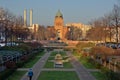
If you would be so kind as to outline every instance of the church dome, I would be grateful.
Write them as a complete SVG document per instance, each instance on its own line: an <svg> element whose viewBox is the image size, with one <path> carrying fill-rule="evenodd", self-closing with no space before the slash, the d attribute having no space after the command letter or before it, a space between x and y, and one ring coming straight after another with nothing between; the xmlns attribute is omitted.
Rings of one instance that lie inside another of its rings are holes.
<svg viewBox="0 0 120 80"><path fill-rule="evenodd" d="M62 17L63 19L63 16L61 12L60 11L59 9L55 17Z"/></svg>

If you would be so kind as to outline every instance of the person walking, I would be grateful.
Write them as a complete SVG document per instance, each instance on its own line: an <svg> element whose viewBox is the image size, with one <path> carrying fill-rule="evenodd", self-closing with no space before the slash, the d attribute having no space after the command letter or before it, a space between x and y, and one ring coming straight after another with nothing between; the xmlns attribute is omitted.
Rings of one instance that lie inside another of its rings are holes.
<svg viewBox="0 0 120 80"><path fill-rule="evenodd" d="M32 69L29 69L28 74L29 80L32 80L33 73Z"/></svg>

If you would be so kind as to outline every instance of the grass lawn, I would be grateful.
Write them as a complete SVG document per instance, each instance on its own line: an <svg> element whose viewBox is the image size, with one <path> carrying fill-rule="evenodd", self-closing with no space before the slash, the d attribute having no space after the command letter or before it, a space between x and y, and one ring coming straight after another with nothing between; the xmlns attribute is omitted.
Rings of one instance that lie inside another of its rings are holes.
<svg viewBox="0 0 120 80"><path fill-rule="evenodd" d="M81 63L87 68L90 69L95 69L95 66L89 62L88 63L88 59L83 57L81 57L81 54L74 52L73 54L77 59L78 57L78 59L80 62Z"/></svg>
<svg viewBox="0 0 120 80"><path fill-rule="evenodd" d="M44 68L54 68L54 62L49 62L49 60L47 60L46 64L45 62Z"/></svg>
<svg viewBox="0 0 120 80"><path fill-rule="evenodd" d="M54 62L51 62L47 61L44 67L45 68L54 68ZM63 68L73 68L72 64L69 62L64 62L63 64Z"/></svg>
<svg viewBox="0 0 120 80"><path fill-rule="evenodd" d="M7 78L7 80L20 80L22 76L27 72L25 71L15 71L14 73Z"/></svg>
<svg viewBox="0 0 120 80"><path fill-rule="evenodd" d="M96 79L97 80L106 80L106 79L105 75L100 72L91 72L91 73Z"/></svg>
<svg viewBox="0 0 120 80"><path fill-rule="evenodd" d="M73 68L72 64L69 62L64 62L63 65L64 67L62 68Z"/></svg>
<svg viewBox="0 0 120 80"><path fill-rule="evenodd" d="M79 80L78 76L77 76L76 72L72 71L42 71L38 78L38 80Z"/></svg>
<svg viewBox="0 0 120 80"><path fill-rule="evenodd" d="M30 60L31 61L27 63L21 68L30 68L41 58L39 57L34 58L36 59Z"/></svg>
<svg viewBox="0 0 120 80"><path fill-rule="evenodd" d="M45 52L40 52L42 53L39 53L31 60L22 67L23 68L29 68L33 67L33 66L41 57L44 53Z"/></svg>
<svg viewBox="0 0 120 80"><path fill-rule="evenodd" d="M79 60L86 68L91 69L95 69L95 66L86 60L88 59L86 58L81 58L83 59L79 59Z"/></svg>
<svg viewBox="0 0 120 80"><path fill-rule="evenodd" d="M63 56L66 56L66 53L63 51L59 51L61 52L57 51L59 52L55 51L53 52L52 52L50 56L54 56L59 53L60 54Z"/></svg>

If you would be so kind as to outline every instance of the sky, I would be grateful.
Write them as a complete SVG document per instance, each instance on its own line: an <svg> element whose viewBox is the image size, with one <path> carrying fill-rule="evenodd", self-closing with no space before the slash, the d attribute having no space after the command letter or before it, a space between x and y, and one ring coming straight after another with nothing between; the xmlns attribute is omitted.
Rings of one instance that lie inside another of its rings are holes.
<svg viewBox="0 0 120 80"><path fill-rule="evenodd" d="M104 16L104 14L109 13L113 8L114 4L115 4L119 1L117 0L0 0L0 7L7 9L14 14L18 16L23 16L23 12L25 8L27 10L27 14L28 22L29 24L29 10L32 9L33 9L33 22L34 24L38 23L38 24L47 26L50 25L50 26L54 25L54 19L56 14L59 9L63 15L64 19L64 24L71 23L79 23L88 24L88 22L94 19Z"/></svg>

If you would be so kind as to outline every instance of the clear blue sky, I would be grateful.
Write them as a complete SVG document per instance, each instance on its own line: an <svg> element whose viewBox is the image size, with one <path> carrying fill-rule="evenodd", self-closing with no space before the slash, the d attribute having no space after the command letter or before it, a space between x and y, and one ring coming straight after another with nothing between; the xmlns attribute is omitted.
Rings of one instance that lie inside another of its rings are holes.
<svg viewBox="0 0 120 80"><path fill-rule="evenodd" d="M24 9L27 9L28 13L26 14L30 15L28 14L30 9L33 9L33 23L37 23L43 25L53 25L54 23L54 18L59 8L62 13L64 17L64 24L72 22L80 22L86 24L91 20L102 16L107 13L111 11L113 7L113 5L117 3L119 1L115 0L0 0L0 7L6 8L16 15L22 15L23 17L23 13Z"/></svg>

